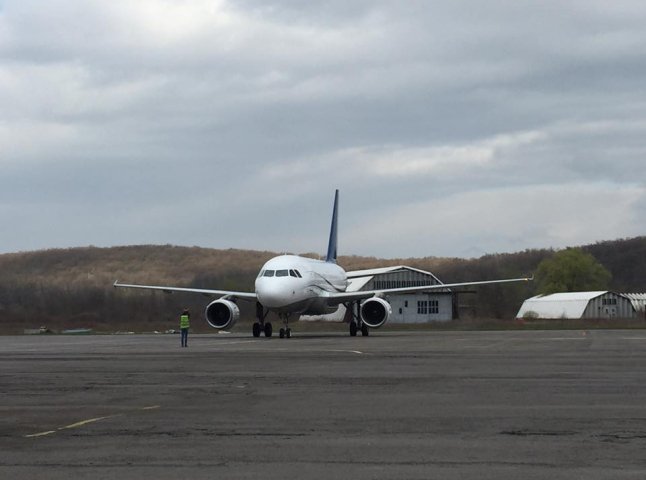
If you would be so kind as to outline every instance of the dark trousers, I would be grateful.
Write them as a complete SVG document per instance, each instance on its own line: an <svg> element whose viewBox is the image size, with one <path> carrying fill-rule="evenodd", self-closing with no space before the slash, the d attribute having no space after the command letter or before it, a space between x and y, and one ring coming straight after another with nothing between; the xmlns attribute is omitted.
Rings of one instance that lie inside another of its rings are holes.
<svg viewBox="0 0 646 480"><path fill-rule="evenodd" d="M190 329L186 328L181 328L181 346L183 347L187 347L188 331Z"/></svg>

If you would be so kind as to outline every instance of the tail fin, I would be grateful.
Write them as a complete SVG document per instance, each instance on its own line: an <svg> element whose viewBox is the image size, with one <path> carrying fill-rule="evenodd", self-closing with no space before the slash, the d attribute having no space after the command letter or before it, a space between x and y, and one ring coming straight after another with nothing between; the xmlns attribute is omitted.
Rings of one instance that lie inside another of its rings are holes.
<svg viewBox="0 0 646 480"><path fill-rule="evenodd" d="M326 262L336 263L337 259L337 234L338 212L338 201L339 191L338 188L335 192L335 195L333 211L328 247L326 259Z"/></svg>

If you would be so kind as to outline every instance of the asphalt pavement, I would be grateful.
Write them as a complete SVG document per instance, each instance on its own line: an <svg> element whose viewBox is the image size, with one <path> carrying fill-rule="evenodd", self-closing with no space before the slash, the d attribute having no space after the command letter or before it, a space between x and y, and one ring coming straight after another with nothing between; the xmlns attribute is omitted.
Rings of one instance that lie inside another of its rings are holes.
<svg viewBox="0 0 646 480"><path fill-rule="evenodd" d="M646 331L387 332L377 331L367 338L338 333L299 334L296 323L292 339L255 339L246 334L189 336L189 348L180 348L178 335L0 336L0 478L13 479L211 479L215 478L310 479L575 479L645 479L646 471Z"/></svg>

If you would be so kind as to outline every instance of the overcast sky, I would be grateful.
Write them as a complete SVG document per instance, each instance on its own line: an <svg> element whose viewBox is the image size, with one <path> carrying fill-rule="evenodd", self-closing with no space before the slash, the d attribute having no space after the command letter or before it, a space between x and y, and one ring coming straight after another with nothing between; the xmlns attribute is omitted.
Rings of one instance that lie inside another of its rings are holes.
<svg viewBox="0 0 646 480"><path fill-rule="evenodd" d="M0 0L0 252L92 245L169 244L319 253L325 252L334 190L341 189L339 253L387 257L434 256L470 256L545 247L560 247L646 234L646 5L643 0L627 1L355 1L182 1Z"/></svg>

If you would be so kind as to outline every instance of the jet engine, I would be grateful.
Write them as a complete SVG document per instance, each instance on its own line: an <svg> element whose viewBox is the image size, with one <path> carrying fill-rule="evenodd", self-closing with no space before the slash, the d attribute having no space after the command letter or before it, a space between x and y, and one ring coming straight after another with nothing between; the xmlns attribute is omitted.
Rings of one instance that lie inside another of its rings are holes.
<svg viewBox="0 0 646 480"><path fill-rule="evenodd" d="M224 299L219 299L207 305L205 312L205 316L208 323L211 327L218 329L224 329L233 327L241 315L238 306L232 301Z"/></svg>
<svg viewBox="0 0 646 480"><path fill-rule="evenodd" d="M387 322L392 312L391 305L385 299L378 297L372 297L363 302L360 307L360 313L362 321L370 328L379 328Z"/></svg>

